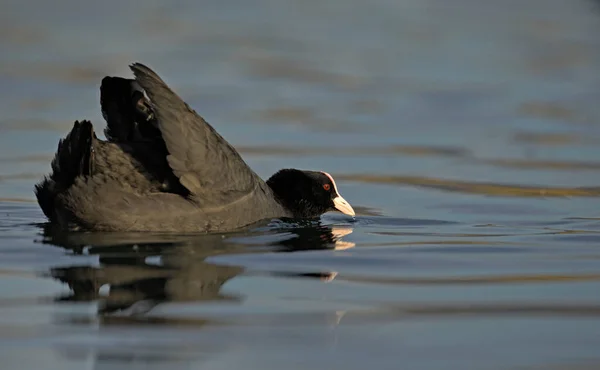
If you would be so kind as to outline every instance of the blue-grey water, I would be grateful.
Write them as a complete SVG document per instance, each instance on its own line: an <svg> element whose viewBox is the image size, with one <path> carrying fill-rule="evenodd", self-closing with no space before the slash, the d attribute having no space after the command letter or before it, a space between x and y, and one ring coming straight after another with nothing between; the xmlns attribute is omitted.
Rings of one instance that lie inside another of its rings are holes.
<svg viewBox="0 0 600 370"><path fill-rule="evenodd" d="M600 368L600 4L591 0L323 0L145 1L3 1L0 5L0 365L4 369L578 369ZM91 119L100 135L104 125L99 106L99 83L104 75L130 75L127 65L136 60L152 66L239 151L263 178L285 166L332 172L342 193L359 212L354 221L340 214L325 214L319 224L287 224L277 221L249 232L204 236L91 233L55 234L45 230L45 220L34 199L32 187L47 171L57 143L76 119Z"/></svg>

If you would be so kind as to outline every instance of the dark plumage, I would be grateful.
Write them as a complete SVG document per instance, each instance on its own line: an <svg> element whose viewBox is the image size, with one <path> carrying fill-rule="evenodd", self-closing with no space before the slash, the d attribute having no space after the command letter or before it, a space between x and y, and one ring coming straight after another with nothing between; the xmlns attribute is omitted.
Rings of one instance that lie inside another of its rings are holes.
<svg viewBox="0 0 600 370"><path fill-rule="evenodd" d="M176 231L197 232L228 231L266 219L283 217L312 218L334 209L353 216L352 207L339 195L334 179L325 172L306 171L287 169L277 172L266 183L248 167L236 150L164 83L160 77L146 66L136 63L131 66L136 80L114 77L105 77L100 88L102 113L107 123L105 142L97 138L89 121L75 122L73 129L59 144L52 166L52 173L35 187L38 203L51 222L68 229L139 231Z"/></svg>
<svg viewBox="0 0 600 370"><path fill-rule="evenodd" d="M305 171L294 169L283 169L274 174L267 182L270 188L273 190L281 204L292 213L295 218L311 218L316 217L330 210L336 209L335 199L339 197L334 180L329 174L323 172L313 171ZM324 186L330 188L326 190Z"/></svg>

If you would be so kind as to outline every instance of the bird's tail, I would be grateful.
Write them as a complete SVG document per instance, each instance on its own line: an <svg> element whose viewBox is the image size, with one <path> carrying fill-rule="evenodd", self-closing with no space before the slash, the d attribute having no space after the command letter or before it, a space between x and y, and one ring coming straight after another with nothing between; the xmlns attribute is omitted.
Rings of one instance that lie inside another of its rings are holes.
<svg viewBox="0 0 600 370"><path fill-rule="evenodd" d="M55 200L58 195L72 186L78 177L91 175L93 173L94 157L93 159L94 151L93 147L96 139L91 121L76 121L70 133L63 139L59 141L58 148L54 158L51 164L52 170L51 174L35 186L35 193L39 204L43 212L49 219L53 219L55 215Z"/></svg>

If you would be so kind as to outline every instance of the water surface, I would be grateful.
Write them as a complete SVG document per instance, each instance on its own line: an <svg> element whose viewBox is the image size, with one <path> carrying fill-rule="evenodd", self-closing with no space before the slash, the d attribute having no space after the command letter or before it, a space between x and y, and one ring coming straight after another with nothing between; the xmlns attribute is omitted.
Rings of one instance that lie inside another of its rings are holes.
<svg viewBox="0 0 600 370"><path fill-rule="evenodd" d="M0 16L0 150L0 352L4 369L42 368L47 369L197 369L365 369L579 369L600 367L600 124L600 3L588 0L476 1L472 0L268 1L137 3L130 1L85 3L66 1L5 1ZM355 220L329 213L316 224L277 221L249 231L207 236L53 232L34 201L32 187L46 172L59 138L65 135L75 119L91 119L100 135L103 128L98 89L103 75L129 75L126 64L138 60L153 67L234 146L263 178L284 167L326 170L334 175L341 192L359 212Z"/></svg>

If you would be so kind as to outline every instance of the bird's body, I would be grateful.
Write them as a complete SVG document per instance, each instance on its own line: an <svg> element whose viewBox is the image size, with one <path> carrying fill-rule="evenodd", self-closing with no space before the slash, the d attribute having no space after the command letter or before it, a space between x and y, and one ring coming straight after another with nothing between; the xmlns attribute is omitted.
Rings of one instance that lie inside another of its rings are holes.
<svg viewBox="0 0 600 370"><path fill-rule="evenodd" d="M130 66L137 79L131 80L115 77L105 77L101 87L101 103L104 116L107 122L107 142L97 138L89 121L75 122L73 129L60 143L52 165L52 173L35 187L38 202L50 221L68 229L124 231L195 232L219 232L233 230L265 219L287 217L315 217L329 209L340 208L334 204L335 199L347 213L353 215L352 208L339 196L331 175L313 171L285 170L286 176L274 176L266 183L245 163L237 151L163 82L152 70L140 64ZM299 189L298 196L312 198L299 201L287 190L290 182L297 183L297 179L304 179L308 189ZM333 182L325 187L332 189L324 193L321 182ZM326 202L318 205L305 208L312 202Z"/></svg>

